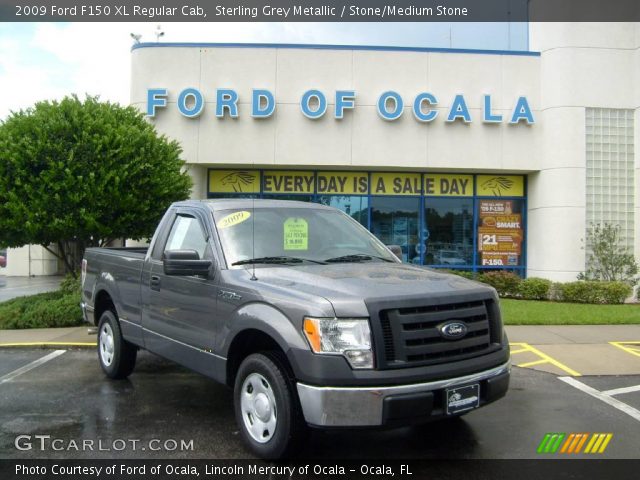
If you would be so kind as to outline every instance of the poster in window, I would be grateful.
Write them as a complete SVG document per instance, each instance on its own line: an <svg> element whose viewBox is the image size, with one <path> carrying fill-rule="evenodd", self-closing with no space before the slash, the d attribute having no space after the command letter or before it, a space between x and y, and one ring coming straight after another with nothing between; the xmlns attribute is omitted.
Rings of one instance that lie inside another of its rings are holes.
<svg viewBox="0 0 640 480"><path fill-rule="evenodd" d="M513 212L513 200L481 200L479 204L478 249L480 256L480 262L481 266L506 267L519 265L522 252L522 244L524 235L521 214Z"/></svg>

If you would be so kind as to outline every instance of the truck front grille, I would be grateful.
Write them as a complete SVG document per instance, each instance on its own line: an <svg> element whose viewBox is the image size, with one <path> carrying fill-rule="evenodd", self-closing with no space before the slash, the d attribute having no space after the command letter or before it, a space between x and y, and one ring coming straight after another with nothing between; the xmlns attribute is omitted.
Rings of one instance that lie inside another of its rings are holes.
<svg viewBox="0 0 640 480"><path fill-rule="evenodd" d="M498 349L500 339L492 338L491 299L465 302L379 310L379 315L382 337L383 353L378 360L379 368L389 368L428 365L465 359L485 354ZM444 338L437 327L447 322L455 320L464 323L468 331L462 338L454 340Z"/></svg>

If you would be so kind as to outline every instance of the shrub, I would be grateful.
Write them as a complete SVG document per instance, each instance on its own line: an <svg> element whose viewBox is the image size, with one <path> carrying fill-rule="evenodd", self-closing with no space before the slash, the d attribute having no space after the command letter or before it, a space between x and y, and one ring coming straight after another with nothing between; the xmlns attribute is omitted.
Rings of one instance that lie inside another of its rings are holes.
<svg viewBox="0 0 640 480"><path fill-rule="evenodd" d="M7 329L42 328L77 326L83 323L81 310L79 306L80 298L77 291L66 293L61 289L57 291L16 298L0 304L0 328Z"/></svg>
<svg viewBox="0 0 640 480"><path fill-rule="evenodd" d="M523 299L532 300L545 300L549 298L552 282L546 279L532 277L521 281L518 288L518 292Z"/></svg>
<svg viewBox="0 0 640 480"><path fill-rule="evenodd" d="M587 267L586 271L578 276L579 280L625 281L631 285L635 284L639 268L631 249L624 245L620 225L602 224L591 225L587 233L587 252L586 261Z"/></svg>
<svg viewBox="0 0 640 480"><path fill-rule="evenodd" d="M621 304L632 294L632 288L627 282L615 281L613 282L601 282L602 293L602 297L605 301L602 303L615 304Z"/></svg>
<svg viewBox="0 0 640 480"><path fill-rule="evenodd" d="M63 294L68 295L75 295L78 297L78 301L80 301L81 289L81 282L79 277L75 277L71 274L67 274L63 280L60 285L60 290Z"/></svg>
<svg viewBox="0 0 640 480"><path fill-rule="evenodd" d="M559 293L559 300L564 302L598 304L621 304L631 293L632 289L627 283L615 281L610 282L590 281L577 281L563 284L560 284Z"/></svg>
<svg viewBox="0 0 640 480"><path fill-rule="evenodd" d="M519 286L522 280L517 274L511 272L499 270L483 273L478 276L478 280L495 288L500 296L509 297L514 297L518 295L519 291Z"/></svg>

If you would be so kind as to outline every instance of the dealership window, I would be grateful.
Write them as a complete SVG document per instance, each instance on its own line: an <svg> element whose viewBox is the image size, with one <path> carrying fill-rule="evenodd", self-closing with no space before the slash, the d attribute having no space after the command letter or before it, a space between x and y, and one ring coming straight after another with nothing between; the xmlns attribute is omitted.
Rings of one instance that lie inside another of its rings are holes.
<svg viewBox="0 0 640 480"><path fill-rule="evenodd" d="M623 245L631 249L633 248L635 231L634 222L634 110L625 109L586 108L586 222L587 230L591 225L608 223L619 226Z"/></svg>
<svg viewBox="0 0 640 480"><path fill-rule="evenodd" d="M399 245L402 249L402 261L412 263L420 263L419 218L420 198L412 197L401 197L371 196L371 232L387 245Z"/></svg>
<svg viewBox="0 0 640 480"><path fill-rule="evenodd" d="M344 212L364 226L367 227L368 223L369 204L367 196L318 195L318 203L336 208Z"/></svg>
<svg viewBox="0 0 640 480"><path fill-rule="evenodd" d="M426 198L423 235L423 239L425 247L424 264L455 267L473 266L474 235L473 228L473 198Z"/></svg>
<svg viewBox="0 0 640 480"><path fill-rule="evenodd" d="M208 198L261 198L315 202L340 209L367 228L384 243L402 247L402 261L439 268L480 271L495 269L507 269L524 276L526 265L526 185L524 176L498 173L492 174L393 172L286 170L253 169L209 169Z"/></svg>
<svg viewBox="0 0 640 480"><path fill-rule="evenodd" d="M261 198L265 199L284 200L296 201L309 202L313 202L313 195L297 194L263 194Z"/></svg>

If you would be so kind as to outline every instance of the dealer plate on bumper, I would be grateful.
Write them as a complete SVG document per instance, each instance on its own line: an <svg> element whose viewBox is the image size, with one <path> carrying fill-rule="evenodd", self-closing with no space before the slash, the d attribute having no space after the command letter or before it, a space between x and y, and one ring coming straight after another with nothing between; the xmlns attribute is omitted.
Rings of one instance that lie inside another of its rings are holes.
<svg viewBox="0 0 640 480"><path fill-rule="evenodd" d="M446 412L448 415L455 414L476 408L478 408L480 403L480 384L474 384L446 390Z"/></svg>

